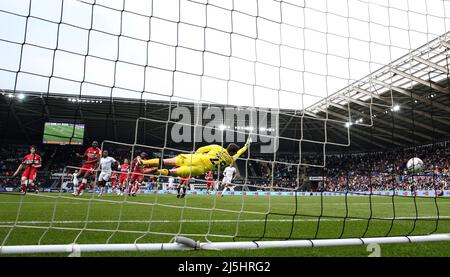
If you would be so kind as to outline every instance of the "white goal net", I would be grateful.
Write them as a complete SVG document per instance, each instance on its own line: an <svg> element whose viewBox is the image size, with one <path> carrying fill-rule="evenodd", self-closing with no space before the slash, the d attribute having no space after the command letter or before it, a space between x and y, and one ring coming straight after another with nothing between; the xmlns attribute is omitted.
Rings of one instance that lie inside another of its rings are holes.
<svg viewBox="0 0 450 277"><path fill-rule="evenodd" d="M0 81L3 140L14 149L13 135L30 144L39 144L36 151L44 158L34 182L25 163L23 177L11 177L7 162L0 173L0 209L6 212L0 217L0 253L7 254L40 252L117 251L297 247L448 240L450 227L448 156L450 102L448 57L450 47L449 2L436 0L408 1L380 1L347 0L337 1L255 0L251 1L201 0L22 0L0 2ZM407 166L407 161L415 156L422 162ZM5 148L4 155L21 155ZM98 148L90 145L98 140ZM38 194L31 192L37 186Z"/></svg>

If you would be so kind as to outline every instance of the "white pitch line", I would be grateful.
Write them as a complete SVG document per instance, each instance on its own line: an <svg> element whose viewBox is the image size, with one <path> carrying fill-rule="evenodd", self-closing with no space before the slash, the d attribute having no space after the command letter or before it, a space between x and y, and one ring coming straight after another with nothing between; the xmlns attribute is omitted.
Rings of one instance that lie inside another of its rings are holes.
<svg viewBox="0 0 450 277"><path fill-rule="evenodd" d="M48 221L0 221L0 224L51 224L49 223L58 224L99 223L167 223L225 223L248 222L292 222L292 219L246 219L236 220L232 219L202 220L194 220L184 219L182 220L114 220L70 220ZM374 218L370 221L381 220L414 220L433 219L438 220L437 217L429 216L424 216L420 217L406 217L386 218ZM318 217L314 219L295 219L294 222L316 222L320 219ZM345 218L330 218L322 217L319 221L343 221ZM346 221L365 221L370 220L367 218L347 218ZM441 219L450 219L450 216L442 216L438 218Z"/></svg>
<svg viewBox="0 0 450 277"><path fill-rule="evenodd" d="M104 202L118 204L124 203L129 204L145 204L143 205L154 204L152 203L139 202L129 201L122 201L98 199L74 198L68 197L73 200L82 200L86 201L91 200L95 202ZM44 201L38 202L16 201L2 201L0 204L16 204L20 203L24 204L43 205L51 205L56 203ZM365 206L369 207L371 205L368 203L347 203L347 206ZM301 208L303 206L316 206L320 207L320 204L316 203L300 203L297 205ZM268 206L270 203L253 203L245 203L245 205L250 206ZM57 204L68 205L84 205L84 203L64 202L58 201ZM295 203L273 203L272 201L271 205L282 206L295 206ZM324 203L323 206L341 206L345 207L345 203ZM421 202L416 205L420 208L421 205L437 205L433 202ZM228 202L224 202L219 205L240 205L241 203ZM392 206L392 203L372 203L372 207L379 205L385 205ZM397 202L394 206L401 205L414 205L413 203L401 202ZM446 205L450 205L450 202L438 202L437 206ZM67 198L65 195L61 197ZM46 197L52 197L50 196L43 196ZM157 203L156 205L162 205Z"/></svg>
<svg viewBox="0 0 450 277"><path fill-rule="evenodd" d="M96 198L81 198L70 196L58 195L58 196L38 194L30 194L30 196L37 197L43 197L55 199L64 199L87 202L89 201L116 204L130 204L148 206L158 206L181 209L188 208L186 209L209 210L209 207L204 207L182 206L166 204L158 202L151 203L135 201L123 200L122 201ZM354 202L352 203L347 203L347 206L370 206L370 202ZM322 207L335 206L345 207L345 203L324 203ZM295 206L295 203L271 203L272 206ZM269 203L246 203L247 206L269 206ZM421 202L416 204L420 210L420 205L431 205L436 206L436 203L432 202ZM241 211L226 209L216 208L215 211L222 211L227 212L238 213ZM317 206L317 203L303 203L298 203L299 209L303 206ZM392 206L392 203L372 203L372 208L383 205ZM407 205L413 205L413 203L403 202L395 202L394 206ZM268 212L250 211L244 211L244 213L253 214L265 214ZM234 205L237 203L223 202L219 205L230 206ZM450 205L450 202L438 202L437 206L446 205ZM55 204L54 202L31 202L30 204L42 203ZM58 202L58 204L68 204L71 202ZM75 203L72 205L81 205L81 203ZM19 203L22 201L17 201L15 203ZM9 202L14 203L14 200ZM7 202L0 202L1 204ZM21 203L27 203L26 201Z"/></svg>

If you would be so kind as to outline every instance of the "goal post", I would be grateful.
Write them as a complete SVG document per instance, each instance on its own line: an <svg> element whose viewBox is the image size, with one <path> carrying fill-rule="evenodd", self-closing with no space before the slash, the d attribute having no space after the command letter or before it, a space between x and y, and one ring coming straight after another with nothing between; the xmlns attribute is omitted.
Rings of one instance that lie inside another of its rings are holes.
<svg viewBox="0 0 450 277"><path fill-rule="evenodd" d="M376 244L387 244L418 243L427 242L450 241L450 234L432 234L434 235L395 237L355 238L335 239L298 240L278 241L216 242L203 242L186 243L185 239L180 242L166 243L149 243L127 244L80 244L58 245L33 245L11 246L4 246L0 247L0 254L10 255L17 254L48 253L77 253L79 254L87 252L114 252L165 251L209 250L213 250L261 249L274 248L296 248L346 246L352 246Z"/></svg>

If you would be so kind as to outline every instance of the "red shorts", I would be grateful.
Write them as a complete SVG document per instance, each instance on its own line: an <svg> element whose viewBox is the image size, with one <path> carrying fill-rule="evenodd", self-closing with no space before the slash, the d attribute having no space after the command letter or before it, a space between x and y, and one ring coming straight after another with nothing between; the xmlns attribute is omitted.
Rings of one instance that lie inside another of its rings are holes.
<svg viewBox="0 0 450 277"><path fill-rule="evenodd" d="M143 172L141 170L137 169L132 172L131 179L139 182L143 180L144 178Z"/></svg>
<svg viewBox="0 0 450 277"><path fill-rule="evenodd" d="M27 166L22 175L22 177L26 177L28 180L32 180L33 182L36 178L37 168L30 166L28 168Z"/></svg>
<svg viewBox="0 0 450 277"><path fill-rule="evenodd" d="M129 174L121 174L119 178L119 184L122 184L126 182L128 175Z"/></svg>
<svg viewBox="0 0 450 277"><path fill-rule="evenodd" d="M213 188L214 182L215 181L207 181L207 185L206 183L207 188Z"/></svg>
<svg viewBox="0 0 450 277"><path fill-rule="evenodd" d="M80 173L84 173L88 172L89 174L93 174L94 172L94 170L96 166L96 164L84 164L81 168L79 172Z"/></svg>
<svg viewBox="0 0 450 277"><path fill-rule="evenodd" d="M188 177L181 177L180 180L180 184L188 184L190 180L190 178Z"/></svg>

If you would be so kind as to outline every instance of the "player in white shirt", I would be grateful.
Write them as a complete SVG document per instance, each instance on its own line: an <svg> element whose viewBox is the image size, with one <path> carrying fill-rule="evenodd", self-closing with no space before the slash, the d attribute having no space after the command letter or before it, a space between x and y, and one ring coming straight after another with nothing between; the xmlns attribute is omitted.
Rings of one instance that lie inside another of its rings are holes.
<svg viewBox="0 0 450 277"><path fill-rule="evenodd" d="M234 187L232 183L233 178L235 177L236 169L236 168L231 165L227 167L226 167L223 173L224 176L222 180L222 184L224 187L224 188L221 194L221 196L222 198L224 194L227 189L230 188L230 191L234 192Z"/></svg>
<svg viewBox="0 0 450 277"><path fill-rule="evenodd" d="M175 178L172 176L170 176L168 180L168 188L166 189L170 190L173 190L175 187Z"/></svg>
<svg viewBox="0 0 450 277"><path fill-rule="evenodd" d="M98 178L98 185L100 189L100 192L98 196L100 196L103 194L105 185L109 180L111 176L112 170L112 165L114 164L118 165L118 164L117 160L112 157L108 156L108 151L104 150L102 154L102 158L100 159L99 168L101 171Z"/></svg>
<svg viewBox="0 0 450 277"><path fill-rule="evenodd" d="M75 170L73 174L72 172L72 181L73 186L72 185L73 193L71 194L76 195L76 190L77 192L78 187L75 181L73 181L74 180L78 179L77 178L78 171Z"/></svg>

